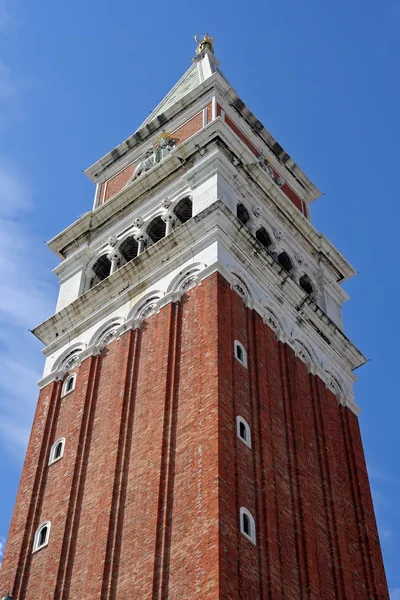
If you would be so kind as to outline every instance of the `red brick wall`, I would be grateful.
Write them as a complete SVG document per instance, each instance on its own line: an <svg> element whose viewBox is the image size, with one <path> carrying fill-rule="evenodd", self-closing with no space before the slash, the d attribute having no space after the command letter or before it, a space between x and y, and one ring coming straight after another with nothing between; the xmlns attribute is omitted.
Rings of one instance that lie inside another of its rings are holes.
<svg viewBox="0 0 400 600"><path fill-rule="evenodd" d="M135 169L135 165L130 165L101 185L99 196L99 205L100 205L117 193L125 186L129 179L133 174ZM203 127L203 113L201 112L174 131L168 131L178 138L177 146L193 135ZM211 121L211 102L207 107L209 118Z"/></svg>
<svg viewBox="0 0 400 600"><path fill-rule="evenodd" d="M387 590L357 418L335 398L318 377L312 376L287 345L277 342L271 330L254 311L250 311L222 277L215 274L187 292L180 303L170 304L146 320L141 330L130 331L107 346L100 356L87 358L78 369L76 390L60 400L60 383L51 384L41 392L0 578L0 593L9 587L17 600L27 600L37 596L45 600L139 598L143 600L259 600L293 598L345 600L388 599ZM252 545L239 531L239 508L244 505L256 519L257 545ZM49 546L32 555L33 535L38 525L48 518L52 523ZM251 426L252 446L251 450L236 436L236 415L242 415ZM48 467L49 448L61 435L66 437L65 457ZM236 338L247 348L249 367L245 369L233 356L233 343Z"/></svg>
<svg viewBox="0 0 400 600"><path fill-rule="evenodd" d="M230 290L229 284L221 278L219 289L219 332L220 464L221 580L220 598L264 599L289 598L360 600L389 598L383 566L357 417L338 403L336 398L318 377L309 374L306 367L294 354L290 347L277 341L272 331L262 321L258 314L245 308L239 296ZM238 534L238 517L240 506L248 508L257 522L257 546ZM251 450L236 438L234 421L238 413L251 425L252 437ZM235 338L248 350L249 369L245 369L231 354Z"/></svg>

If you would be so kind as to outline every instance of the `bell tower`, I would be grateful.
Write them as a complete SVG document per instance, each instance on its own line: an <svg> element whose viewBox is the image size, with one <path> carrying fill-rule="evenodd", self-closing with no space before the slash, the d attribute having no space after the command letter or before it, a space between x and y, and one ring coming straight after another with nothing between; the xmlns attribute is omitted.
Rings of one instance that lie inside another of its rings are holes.
<svg viewBox="0 0 400 600"><path fill-rule="evenodd" d="M87 600L318 600L385 600L389 599L357 417L359 410L353 394L354 370L366 361L344 332L340 306L348 299L340 284L356 272L329 240L312 226L309 207L321 193L233 90L220 69L212 37L204 35L187 71L134 134L85 171L96 187L93 208L47 243L61 260L55 271L61 286L55 314L33 330L44 345L45 365L37 407L0 576L0 595L8 592L13 600L71 600L78 597Z"/></svg>

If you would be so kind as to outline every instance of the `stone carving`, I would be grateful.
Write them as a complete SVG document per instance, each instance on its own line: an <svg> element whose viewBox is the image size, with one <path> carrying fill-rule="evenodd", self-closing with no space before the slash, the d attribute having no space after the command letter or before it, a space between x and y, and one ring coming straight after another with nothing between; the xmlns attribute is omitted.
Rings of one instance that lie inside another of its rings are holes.
<svg viewBox="0 0 400 600"><path fill-rule="evenodd" d="M193 274L193 276L188 277L182 284L181 288L182 290L186 290L192 287L196 282L196 278Z"/></svg>
<svg viewBox="0 0 400 600"><path fill-rule="evenodd" d="M180 287L181 290L186 290L192 287L196 284L197 278L197 273L193 273L187 277L182 283Z"/></svg>
<svg viewBox="0 0 400 600"><path fill-rule="evenodd" d="M178 139L163 131L159 136L157 145L148 149L145 154L143 159L138 163L133 174L126 185L128 185L137 179L141 175L149 170L156 165L170 153L175 147Z"/></svg>
<svg viewBox="0 0 400 600"><path fill-rule="evenodd" d="M280 330L279 325L275 317L272 313L268 311L265 316L264 321L276 332Z"/></svg>
<svg viewBox="0 0 400 600"><path fill-rule="evenodd" d="M166 198L161 201L161 205L166 209L168 209L171 203L171 202L172 201L167 198Z"/></svg>
<svg viewBox="0 0 400 600"><path fill-rule="evenodd" d="M117 239L116 235L111 235L108 239L108 245L113 248L117 243Z"/></svg>
<svg viewBox="0 0 400 600"><path fill-rule="evenodd" d="M150 303L152 304L145 305L145 306L142 310L139 315L141 318L145 318L149 316L154 313L156 309L156 304L154 303Z"/></svg>
<svg viewBox="0 0 400 600"><path fill-rule="evenodd" d="M261 213L261 208L259 207L253 207L253 213L255 217L259 217Z"/></svg>
<svg viewBox="0 0 400 600"><path fill-rule="evenodd" d="M301 360L307 364L311 364L312 361L309 353L305 348L302 343L297 340L295 340L293 345L295 350L296 356L298 356Z"/></svg>
<svg viewBox="0 0 400 600"><path fill-rule="evenodd" d="M103 345L107 344L116 338L116 332L117 328L113 327L105 332L101 338L99 343Z"/></svg>
<svg viewBox="0 0 400 600"><path fill-rule="evenodd" d="M232 279L231 288L232 289L236 291L242 298L246 300L249 296L249 294L246 286L242 280L236 275L234 275Z"/></svg>
<svg viewBox="0 0 400 600"><path fill-rule="evenodd" d="M239 293L239 294L242 298L246 298L246 292L242 285L241 284L237 282L236 284L233 284L233 289Z"/></svg>
<svg viewBox="0 0 400 600"><path fill-rule="evenodd" d="M121 256L118 250L114 250L114 248L107 256L112 263L113 259L115 261L120 260Z"/></svg>
<svg viewBox="0 0 400 600"><path fill-rule="evenodd" d="M261 154L258 158L258 163L261 167L270 177L279 187L283 186L285 182L283 178L277 174L275 175L273 168L272 168L270 163L267 158L262 155Z"/></svg>
<svg viewBox="0 0 400 600"><path fill-rule="evenodd" d="M63 361L62 370L67 371L77 366L77 365L79 361L81 350L76 350L73 354L66 358L64 362Z"/></svg>
<svg viewBox="0 0 400 600"><path fill-rule="evenodd" d="M327 376L325 381L326 383L327 388L331 390L336 396L340 396L341 394L341 389L339 384L335 377L329 373L325 372L326 376Z"/></svg>
<svg viewBox="0 0 400 600"><path fill-rule="evenodd" d="M203 40L198 40L197 33L194 37L195 40L198 45L196 49L196 56L200 54L206 49L210 50L213 54L214 52L213 48L214 38L206 34L203 36Z"/></svg>
<svg viewBox="0 0 400 600"><path fill-rule="evenodd" d="M285 235L283 231L284 230L279 229L275 229L274 231L274 235L277 240L281 240L284 239Z"/></svg>
<svg viewBox="0 0 400 600"><path fill-rule="evenodd" d="M172 212L168 211L163 215L161 215L161 219L165 222L167 223L169 221L173 223L175 223L176 219L176 215Z"/></svg>
<svg viewBox="0 0 400 600"><path fill-rule="evenodd" d="M143 219L140 217L138 217L134 219L134 226L138 228L142 227L143 223Z"/></svg>
<svg viewBox="0 0 400 600"><path fill-rule="evenodd" d="M102 339L103 343L108 343L116 338L116 334L115 330L111 330L113 331L108 332L106 336Z"/></svg>
<svg viewBox="0 0 400 600"><path fill-rule="evenodd" d="M298 264L303 265L307 264L306 263L305 259L305 255L302 253L297 253L295 256L295 258Z"/></svg>

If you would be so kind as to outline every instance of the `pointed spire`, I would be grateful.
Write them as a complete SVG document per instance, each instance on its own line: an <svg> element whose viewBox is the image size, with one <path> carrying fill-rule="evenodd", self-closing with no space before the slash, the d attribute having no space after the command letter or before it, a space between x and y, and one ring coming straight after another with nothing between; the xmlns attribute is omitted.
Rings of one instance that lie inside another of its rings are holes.
<svg viewBox="0 0 400 600"><path fill-rule="evenodd" d="M196 54L192 61L193 64L189 68L174 86L140 126L138 129L140 129L159 115L164 112L174 104L193 90L218 70L219 62L214 54L214 39L206 34L200 41L196 34L195 39L197 43Z"/></svg>

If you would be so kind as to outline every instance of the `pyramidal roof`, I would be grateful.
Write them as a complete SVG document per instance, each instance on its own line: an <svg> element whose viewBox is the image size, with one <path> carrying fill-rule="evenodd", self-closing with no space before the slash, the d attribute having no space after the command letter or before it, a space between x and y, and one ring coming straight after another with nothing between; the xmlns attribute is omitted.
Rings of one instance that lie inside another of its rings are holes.
<svg viewBox="0 0 400 600"><path fill-rule="evenodd" d="M266 144L275 156L309 192L309 197L308 201L312 201L321 195L319 191L304 173L239 97L219 67L219 62L213 52L213 39L206 34L202 40L195 38L198 44L195 56L190 67L137 129L134 133L95 163L85 170L85 174L95 183L98 183L100 174L107 170L109 166L134 148L139 146L145 139L155 131L160 129L180 108L190 104L192 99L196 97L197 90L201 90L206 82L216 74L221 78L219 83L223 85L225 99L248 124L251 128Z"/></svg>
<svg viewBox="0 0 400 600"><path fill-rule="evenodd" d="M191 92L199 85L217 71L226 79L218 68L219 62L210 49L206 46L196 57L192 59L192 65L184 74L158 105L138 128L139 130L178 101Z"/></svg>

